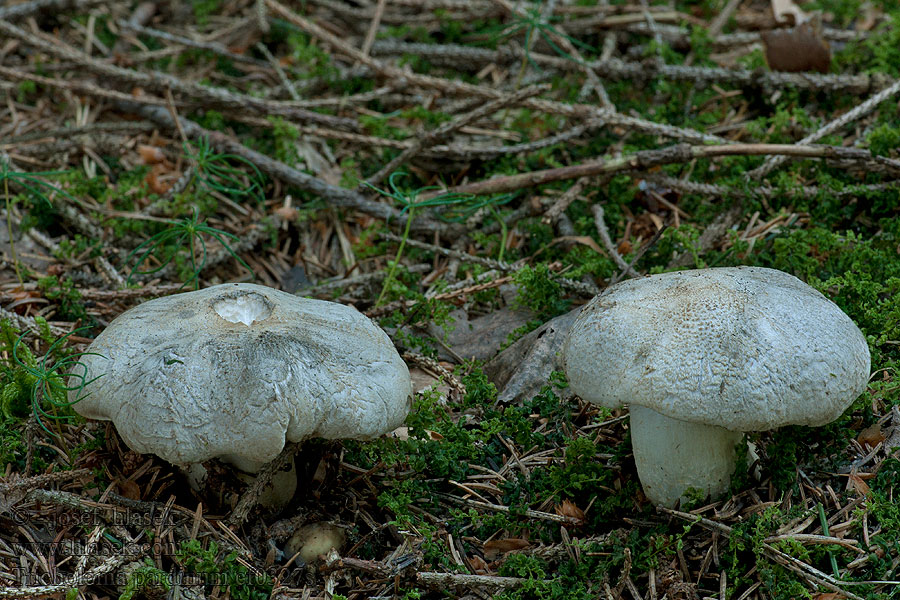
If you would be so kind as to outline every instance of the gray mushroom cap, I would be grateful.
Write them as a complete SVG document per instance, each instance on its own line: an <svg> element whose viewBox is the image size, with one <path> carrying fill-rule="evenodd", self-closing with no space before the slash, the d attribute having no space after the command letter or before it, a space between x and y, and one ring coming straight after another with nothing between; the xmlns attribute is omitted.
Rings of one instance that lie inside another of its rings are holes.
<svg viewBox="0 0 900 600"><path fill-rule="evenodd" d="M153 453L172 463L183 466L219 457L251 472L277 456L287 441L296 442L312 437L371 439L401 426L409 410L412 392L408 369L385 333L353 308L330 302L306 299L260 285L228 284L148 301L119 315L94 341L81 361L86 364L88 378L103 375L86 387L87 396L73 407L88 418L112 420L125 442L136 452Z"/></svg>
<svg viewBox="0 0 900 600"><path fill-rule="evenodd" d="M760 431L790 424L817 426L833 421L865 390L870 368L870 353L865 339L851 319L823 295L792 275L766 268L740 267L672 272L624 282L608 288L585 306L572 328L564 349L566 372L573 390L586 400L611 408L627 403L638 404L675 419L738 431Z"/></svg>

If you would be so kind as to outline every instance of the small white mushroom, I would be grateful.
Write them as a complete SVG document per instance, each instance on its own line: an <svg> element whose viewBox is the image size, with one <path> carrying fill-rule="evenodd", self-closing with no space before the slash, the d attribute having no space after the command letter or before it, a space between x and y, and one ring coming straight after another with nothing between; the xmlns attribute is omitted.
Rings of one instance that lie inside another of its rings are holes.
<svg viewBox="0 0 900 600"><path fill-rule="evenodd" d="M715 496L727 491L735 466L735 448L746 431L762 431L790 424L820 426L834 420L865 390L870 370L870 356L866 340L851 319L827 298L795 277L776 270L752 267L736 267L674 272L626 281L609 288L586 305L574 324L564 345L565 367L573 391L586 400L609 408L630 405L633 452L645 495L655 504L673 506L690 487Z"/></svg>
<svg viewBox="0 0 900 600"><path fill-rule="evenodd" d="M92 343L82 358L89 379L99 376L88 388L88 396L73 406L84 417L113 421L121 437L133 451L153 454L184 468L216 457L252 474L278 455L287 441L298 442L313 437L369 440L392 430L403 422L410 408L412 390L408 370L386 333L350 306L299 297L267 287L250 284L224 284L201 290L148 301L118 316Z"/></svg>
<svg viewBox="0 0 900 600"><path fill-rule="evenodd" d="M311 563L317 560L319 556L327 555L332 550L339 550L346 540L346 534L342 528L327 522L317 522L304 526L296 531L285 544L285 553L288 557L298 554L300 559L307 563Z"/></svg>

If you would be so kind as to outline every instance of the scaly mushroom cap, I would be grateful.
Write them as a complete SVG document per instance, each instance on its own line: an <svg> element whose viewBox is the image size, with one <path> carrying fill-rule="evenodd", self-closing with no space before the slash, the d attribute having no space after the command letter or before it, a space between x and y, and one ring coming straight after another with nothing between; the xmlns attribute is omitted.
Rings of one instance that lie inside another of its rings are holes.
<svg viewBox="0 0 900 600"><path fill-rule="evenodd" d="M84 390L90 394L73 407L86 417L113 421L120 435L134 451L155 454L174 464L185 465L220 457L250 472L277 456L287 441L297 442L310 437L372 439L401 425L409 411L412 391L408 370L387 335L356 309L331 302L306 299L263 286L248 284L227 284L148 301L119 315L94 341L81 361L87 365L87 378L103 375Z"/></svg>
<svg viewBox="0 0 900 600"><path fill-rule="evenodd" d="M566 371L573 390L586 400L611 408L627 403L638 404L672 418L739 431L761 431L790 424L818 426L834 420L865 390L870 368L870 353L865 339L851 319L823 295L790 274L767 268L739 267L672 272L623 282L609 288L586 305L574 324L564 347Z"/></svg>

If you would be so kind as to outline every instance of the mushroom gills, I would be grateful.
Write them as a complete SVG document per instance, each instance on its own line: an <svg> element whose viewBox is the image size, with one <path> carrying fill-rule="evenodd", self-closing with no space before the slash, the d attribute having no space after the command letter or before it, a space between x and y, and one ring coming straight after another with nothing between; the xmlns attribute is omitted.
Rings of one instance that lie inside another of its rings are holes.
<svg viewBox="0 0 900 600"><path fill-rule="evenodd" d="M633 404L629 406L633 452L639 477L646 495L656 505L672 507L691 489L697 490L714 498L728 491L736 460L736 446L742 442L744 433L730 431L720 427L688 422L668 417L646 407Z"/></svg>

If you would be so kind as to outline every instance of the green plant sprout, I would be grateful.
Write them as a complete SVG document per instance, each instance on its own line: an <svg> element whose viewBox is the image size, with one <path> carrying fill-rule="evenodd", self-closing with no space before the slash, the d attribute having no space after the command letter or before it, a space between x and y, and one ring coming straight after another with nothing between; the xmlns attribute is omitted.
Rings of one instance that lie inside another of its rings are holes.
<svg viewBox="0 0 900 600"><path fill-rule="evenodd" d="M509 193L496 196L479 199L473 196L462 211L448 211L438 217L443 221L448 222L459 223L464 222L478 211L482 209L487 208L498 223L500 230L501 240L497 260L502 262L504 259L505 251L508 239L508 226L499 211L498 207L508 203L518 195L515 193Z"/></svg>
<svg viewBox="0 0 900 600"><path fill-rule="evenodd" d="M70 416L59 414L59 409L68 408L86 397L85 388L103 374L89 379L86 365L78 359L82 356L89 355L102 356L96 353L80 352L64 355L62 351L68 338L84 328L79 328L53 341L39 362L26 346L21 355L19 349L22 341L28 332L22 333L15 341L12 347L12 357L15 363L33 379L31 387L31 401L32 413L43 430L52 435L56 435L47 428L42 419L65 420ZM50 406L50 412L44 409L41 401L46 401ZM68 400L69 392L76 392L74 400ZM70 379L74 379L74 384L69 384Z"/></svg>
<svg viewBox="0 0 900 600"><path fill-rule="evenodd" d="M531 57L531 50L535 33L541 37L555 52L564 58L576 62L581 62L564 50L553 40L553 36L566 39L574 46L587 50L593 50L592 46L561 32L548 22L553 19L545 20L539 8L530 8L513 14L511 23L500 28L492 38L494 42L511 37L524 30L525 31L524 54L517 80L517 85L523 78L527 64L537 67Z"/></svg>
<svg viewBox="0 0 900 600"><path fill-rule="evenodd" d="M402 171L396 171L389 176L388 183L391 191L383 190L365 181L364 186L396 201L402 206L400 214L407 213L407 218L400 246L396 256L390 267L387 277L375 305L379 306L391 284L408 238L415 211L421 208L436 207L454 207L438 217L445 222L463 222L480 209L489 208L500 224L501 231L500 260L503 259L508 233L506 224L500 216L496 207L507 203L514 198L516 194L505 194L494 197L480 197L467 194L445 193L427 199L419 200L418 196L423 192L440 189L433 186L406 192L400 190L396 183L397 178L408 175Z"/></svg>
<svg viewBox="0 0 900 600"><path fill-rule="evenodd" d="M395 273L403 253L409 234L415 211L421 208L457 205L467 203L476 198L471 195L450 193L438 195L427 199L419 200L418 196L423 192L438 189L434 187L425 187L407 192L399 190L396 181L399 177L407 176L406 172L396 171L389 176L388 183L391 191L382 190L367 182L363 182L365 186L385 196L393 199L402 205L401 214L408 213L401 243L394 260L391 265L381 291L374 306L380 306L386 293L394 279Z"/></svg>
<svg viewBox="0 0 900 600"><path fill-rule="evenodd" d="M130 285L135 274L142 275L154 274L162 270L175 259L176 252L172 252L158 267L145 271L138 271L141 264L165 245L170 243L177 248L187 243L190 250L190 263L192 275L182 285L194 283L195 289L199 289L199 276L206 265L208 254L204 235L210 236L219 242L231 256L252 273L252 268L234 252L224 238L239 241L239 237L231 233L207 225L205 221L200 221L196 209L191 216L179 221L166 221L172 227L156 234L141 244L128 255L125 262L130 262L133 257L138 255L135 265L130 272L126 282ZM200 246L199 257L197 246L198 241Z"/></svg>
<svg viewBox="0 0 900 600"><path fill-rule="evenodd" d="M250 161L238 155L219 153L214 152L207 137L202 137L195 143L184 142L184 148L185 156L195 167L194 179L200 181L207 189L235 198L243 198L260 199L264 198L263 185L264 177L257 167ZM243 171L231 165L228 161L236 161L250 168L253 173L245 179Z"/></svg>
<svg viewBox="0 0 900 600"><path fill-rule="evenodd" d="M48 189L58 193L76 202L78 201L67 192L39 178L67 174L63 171L19 172L12 170L9 156L5 153L0 153L0 179L3 183L3 188L6 212L6 221L9 238L10 250L12 260L17 279L20 284L24 283L15 249L12 221L12 201L10 195L10 181L15 183L37 197L45 201L48 205L52 205L42 189Z"/></svg>

